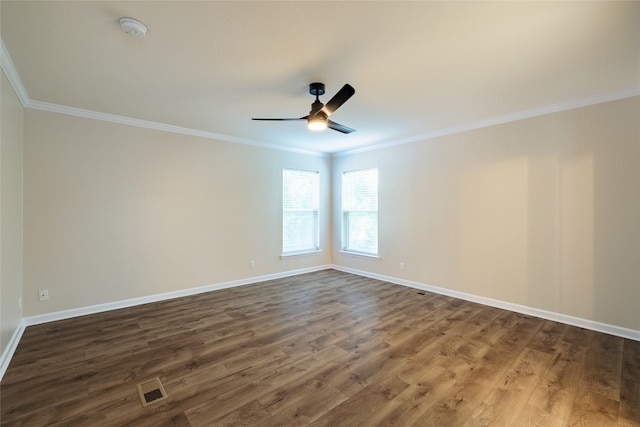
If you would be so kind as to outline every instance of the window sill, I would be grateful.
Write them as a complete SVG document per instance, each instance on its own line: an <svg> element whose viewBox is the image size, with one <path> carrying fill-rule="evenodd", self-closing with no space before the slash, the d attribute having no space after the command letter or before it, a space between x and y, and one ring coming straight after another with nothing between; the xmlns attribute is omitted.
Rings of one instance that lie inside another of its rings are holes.
<svg viewBox="0 0 640 427"><path fill-rule="evenodd" d="M357 257L362 258L376 260L381 260L381 257L378 255L369 254L344 250L337 251L341 254L349 256Z"/></svg>
<svg viewBox="0 0 640 427"><path fill-rule="evenodd" d="M280 259L285 259L304 256L309 256L318 254L322 254L322 250L317 249L319 250L308 250L292 252L287 253L283 253L280 255Z"/></svg>

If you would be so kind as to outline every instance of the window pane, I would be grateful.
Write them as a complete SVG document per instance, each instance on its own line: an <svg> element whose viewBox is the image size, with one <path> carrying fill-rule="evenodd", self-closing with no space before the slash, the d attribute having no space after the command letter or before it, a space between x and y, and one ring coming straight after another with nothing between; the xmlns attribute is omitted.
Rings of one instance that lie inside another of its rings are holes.
<svg viewBox="0 0 640 427"><path fill-rule="evenodd" d="M377 169L369 169L360 171L346 172L343 176L343 210L347 211L354 210L370 210L377 211L378 207L378 173Z"/></svg>
<svg viewBox="0 0 640 427"><path fill-rule="evenodd" d="M318 240L317 225L317 212L309 211L285 211L283 214L283 244L284 252L293 251L298 251L308 249L316 249Z"/></svg>
<svg viewBox="0 0 640 427"><path fill-rule="evenodd" d="M283 209L317 209L319 202L317 187L318 187L318 173L314 172L291 170L284 169L283 174Z"/></svg>
<svg viewBox="0 0 640 427"><path fill-rule="evenodd" d="M377 254L378 250L378 222L378 216L377 212L346 212L344 216L348 229L346 240L345 249L358 252Z"/></svg>

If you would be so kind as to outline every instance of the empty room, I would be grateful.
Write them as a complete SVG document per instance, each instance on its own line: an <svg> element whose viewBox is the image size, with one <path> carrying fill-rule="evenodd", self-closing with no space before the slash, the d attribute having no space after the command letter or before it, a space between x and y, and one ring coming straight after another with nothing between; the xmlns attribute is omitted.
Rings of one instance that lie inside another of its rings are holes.
<svg viewBox="0 0 640 427"><path fill-rule="evenodd" d="M640 426L640 2L274 1L1 1L0 11L0 426L9 426L565 426Z"/></svg>

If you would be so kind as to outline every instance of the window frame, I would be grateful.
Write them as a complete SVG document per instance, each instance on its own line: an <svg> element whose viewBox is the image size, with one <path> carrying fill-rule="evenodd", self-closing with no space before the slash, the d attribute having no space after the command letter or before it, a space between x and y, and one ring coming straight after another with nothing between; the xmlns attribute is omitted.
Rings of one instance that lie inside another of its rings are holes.
<svg viewBox="0 0 640 427"><path fill-rule="evenodd" d="M320 171L289 168L282 168L282 197L281 212L282 216L281 251L281 258L311 254L321 252L320 241ZM309 208L287 208L286 203L287 197L285 185L286 175L288 172L308 175L313 177L314 182L313 193L309 196L312 206ZM295 249L285 247L288 226L286 224L287 219L292 217L287 214L296 212L303 213L311 213L313 230L307 230L313 237L312 245Z"/></svg>
<svg viewBox="0 0 640 427"><path fill-rule="evenodd" d="M340 252L346 254L379 259L379 169L376 167L371 168L352 170L342 172L342 178L341 217L342 223ZM376 178L375 189L375 209L356 209L351 207L354 201L347 201L347 197L351 197L347 188L349 184L348 180L348 176L355 176L353 174L370 172L375 171ZM375 214L375 251L362 250L351 243L353 239L350 233L351 228L354 222L353 217L353 213L369 215Z"/></svg>

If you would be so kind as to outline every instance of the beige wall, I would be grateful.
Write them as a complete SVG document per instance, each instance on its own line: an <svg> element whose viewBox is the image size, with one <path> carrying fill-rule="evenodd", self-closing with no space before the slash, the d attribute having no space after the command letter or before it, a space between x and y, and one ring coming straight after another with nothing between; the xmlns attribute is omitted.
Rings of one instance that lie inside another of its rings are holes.
<svg viewBox="0 0 640 427"><path fill-rule="evenodd" d="M409 144L333 159L334 201L333 262L342 266L628 328L640 331L640 98L635 97ZM380 260L370 260L340 254L340 178L343 171L368 167L379 167L379 200ZM399 262L406 262L406 271L400 271Z"/></svg>
<svg viewBox="0 0 640 427"><path fill-rule="evenodd" d="M640 98L635 97L410 144L329 159L173 134L33 110L25 110L25 266L24 281L25 317L34 315L327 264L333 264L632 329L639 330L640 272L640 127ZM321 171L323 200L321 235L324 252L320 255L281 260L280 177L283 166ZM380 168L380 261L340 255L340 181L341 171L376 166ZM37 289L49 288L51 301L37 302ZM249 269L249 259L256 259L256 269ZM406 271L400 271L399 262L406 262Z"/></svg>
<svg viewBox="0 0 640 427"><path fill-rule="evenodd" d="M4 351L22 319L22 309L19 305L19 300L22 296L23 288L23 258L22 243L23 239L22 184L23 128L23 108L7 79L1 72L0 93L1 101L0 108L0 258L0 355Z"/></svg>
<svg viewBox="0 0 640 427"><path fill-rule="evenodd" d="M331 241L322 239L322 254L281 260L281 170L285 167L320 171L323 207L321 214L321 236L330 236L329 158L304 155L151 130L28 109L25 113L24 234L25 273L24 277L25 317L253 277L330 264ZM37 290L49 289L50 301L38 302ZM252 258L256 263L255 269L249 269Z"/></svg>

